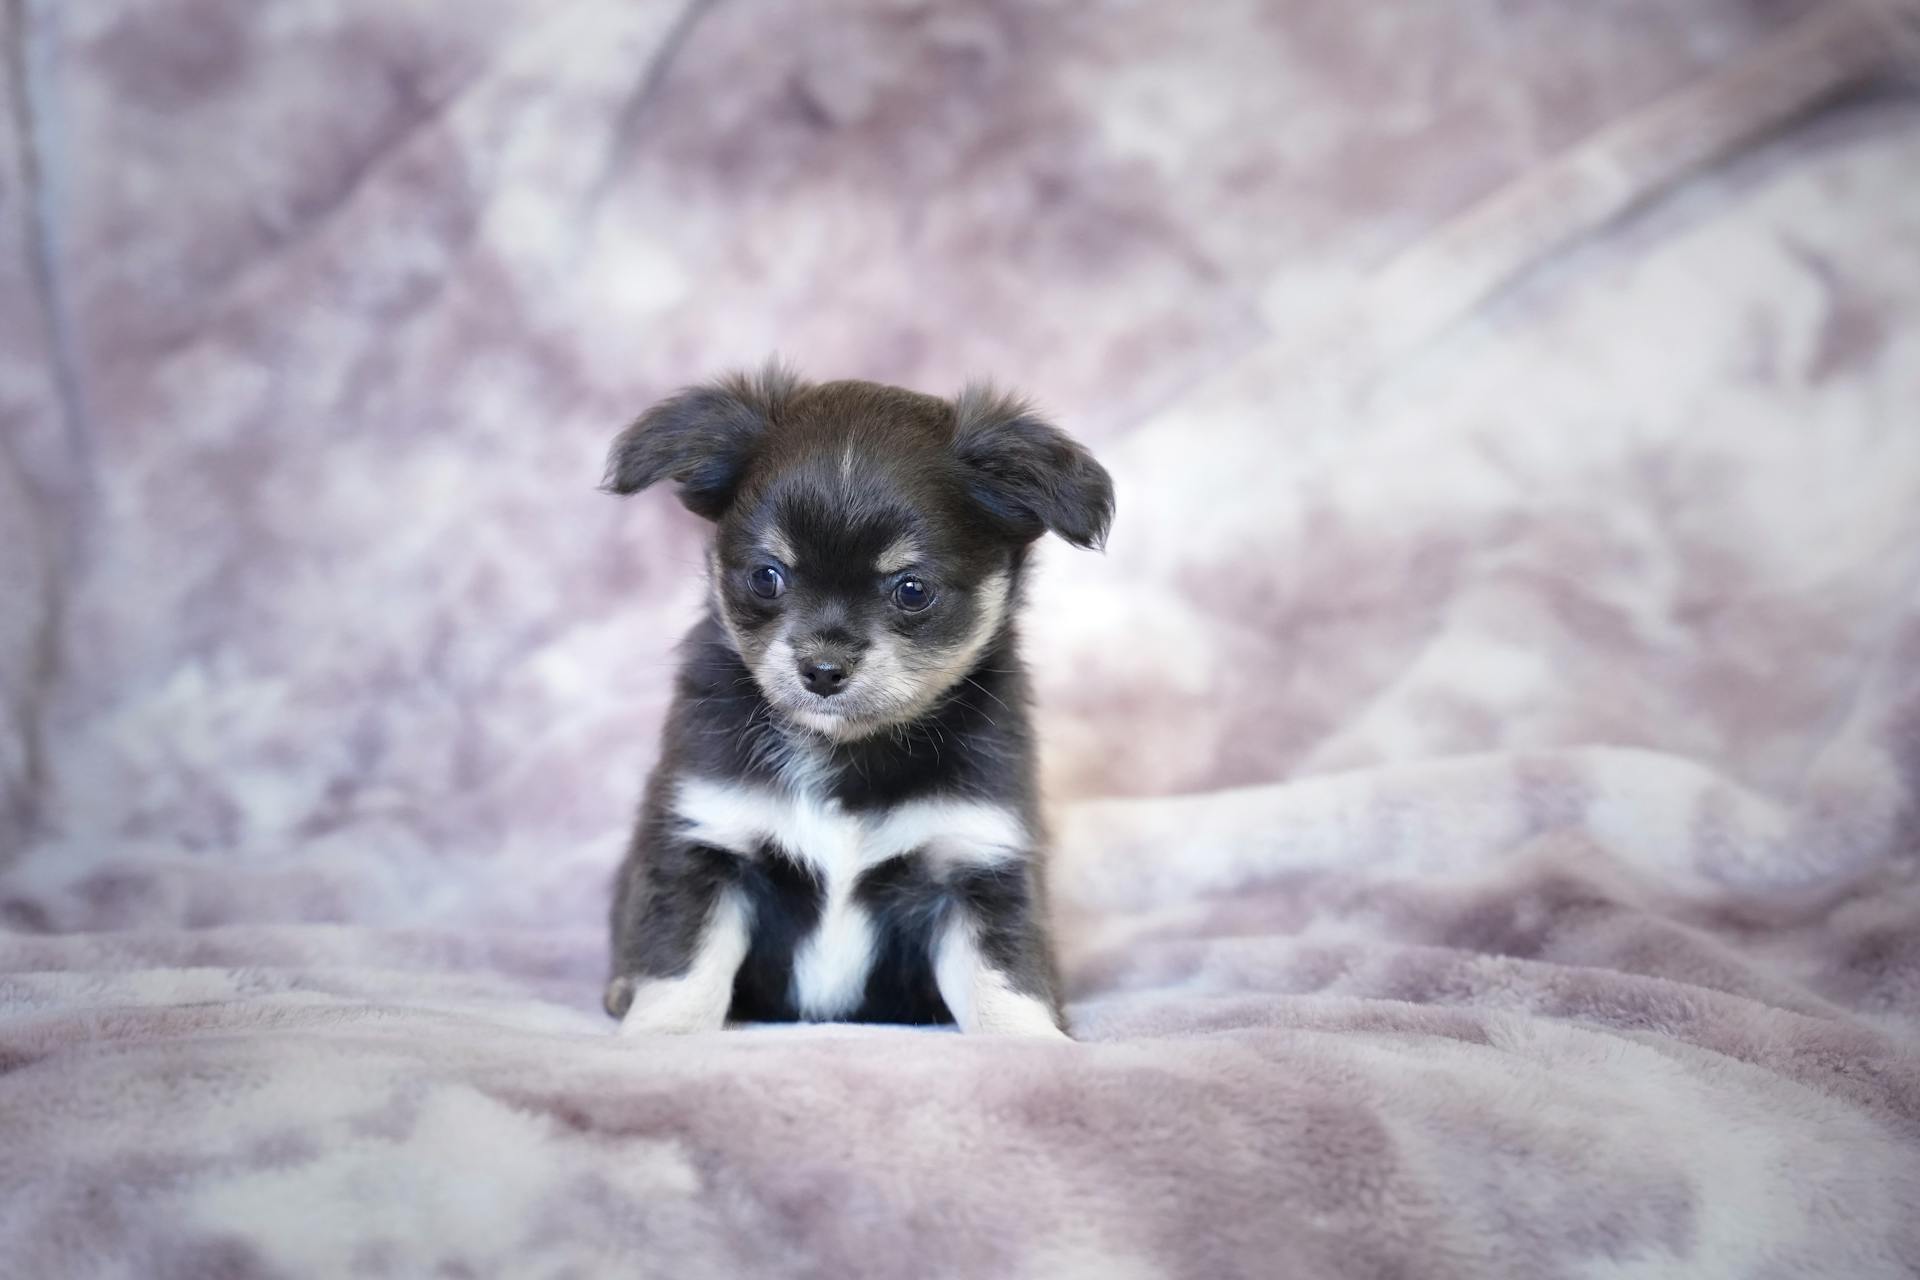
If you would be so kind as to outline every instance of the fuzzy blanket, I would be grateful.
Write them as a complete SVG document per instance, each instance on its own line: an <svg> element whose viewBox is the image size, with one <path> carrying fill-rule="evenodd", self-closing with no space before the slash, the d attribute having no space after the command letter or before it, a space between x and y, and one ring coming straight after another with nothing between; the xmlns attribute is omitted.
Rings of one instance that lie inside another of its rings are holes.
<svg viewBox="0 0 1920 1280"><path fill-rule="evenodd" d="M1897 66L1914 28L1895 2L1450 0L1428 5L475 0L457 6L21 0L0 11L0 727L0 1276L1903 1277L1920 1270L1920 102ZM809 371L947 389L983 371L1031 391L1112 467L1121 501L1109 556L1046 551L1028 624L1059 849L1054 879L1077 1044L1036 1045L885 1028L755 1028L652 1042L616 1041L599 1009L607 882L653 749L676 637L697 607L700 526L663 496L621 504L594 492L605 441L653 396L776 349Z"/></svg>

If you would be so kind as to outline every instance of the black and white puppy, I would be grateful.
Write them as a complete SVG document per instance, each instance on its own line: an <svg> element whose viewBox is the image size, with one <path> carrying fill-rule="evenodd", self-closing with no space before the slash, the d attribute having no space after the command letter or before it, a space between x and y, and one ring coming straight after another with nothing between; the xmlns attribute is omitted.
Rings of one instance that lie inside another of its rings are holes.
<svg viewBox="0 0 1920 1280"><path fill-rule="evenodd" d="M613 443L605 487L624 495L670 479L687 508L714 522L709 610L686 638L661 752L615 892L607 1008L626 1032L695 1031L738 1021L829 1020L958 1024L965 1032L1064 1035L1048 932L1027 683L1016 650L1014 615L1030 545L1048 529L1082 548L1102 543L1114 509L1109 475L1083 448L1014 399L973 388L951 401L868 382L807 383L773 367L682 392L647 412Z"/></svg>

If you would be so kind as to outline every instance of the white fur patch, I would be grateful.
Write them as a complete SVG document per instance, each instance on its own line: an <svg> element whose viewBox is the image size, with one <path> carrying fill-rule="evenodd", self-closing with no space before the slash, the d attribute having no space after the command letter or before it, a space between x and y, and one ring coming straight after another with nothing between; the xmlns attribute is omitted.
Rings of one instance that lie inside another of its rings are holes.
<svg viewBox="0 0 1920 1280"><path fill-rule="evenodd" d="M1004 863L1025 855L1032 839L1018 815L1001 805L958 799L910 801L873 815L855 815L812 788L787 789L689 777L680 782L674 808L694 839L750 857L769 842L816 874L825 890L820 924L803 942L795 957L793 998L804 1015L821 1019L842 1016L858 1006L871 968L874 943L872 921L851 895L860 874L894 857L923 849L936 869Z"/></svg>
<svg viewBox="0 0 1920 1280"><path fill-rule="evenodd" d="M620 1023L619 1032L622 1036L661 1033L687 1033L724 1027L732 996L734 979L747 954L751 935L748 909L736 893L727 890L714 904L693 960L686 973L677 977L649 979L637 985L631 1005Z"/></svg>
<svg viewBox="0 0 1920 1280"><path fill-rule="evenodd" d="M871 815L852 814L811 788L793 790L688 777L680 781L674 808L694 839L750 857L764 843L772 842L825 878L852 877L890 858L923 849L942 866L998 865L1022 856L1031 845L1031 835L1017 814L1003 806L986 802L948 798L908 801Z"/></svg>
<svg viewBox="0 0 1920 1280"><path fill-rule="evenodd" d="M829 1019L850 1014L861 1002L872 965L875 940L873 924L868 912L852 900L849 883L829 882L820 922L795 951L791 993L801 1015L810 1019Z"/></svg>
<svg viewBox="0 0 1920 1280"><path fill-rule="evenodd" d="M997 805L961 800L930 800L903 804L890 809L873 830L873 840L878 846L904 852L920 847L938 867L999 865L1022 857L1031 847L1032 837L1014 811Z"/></svg>
<svg viewBox="0 0 1920 1280"><path fill-rule="evenodd" d="M1005 975L981 957L970 922L956 917L943 930L935 946L934 964L936 983L959 1028L966 1033L1054 1039L1069 1039L1056 1023L1045 1001L1012 989Z"/></svg>

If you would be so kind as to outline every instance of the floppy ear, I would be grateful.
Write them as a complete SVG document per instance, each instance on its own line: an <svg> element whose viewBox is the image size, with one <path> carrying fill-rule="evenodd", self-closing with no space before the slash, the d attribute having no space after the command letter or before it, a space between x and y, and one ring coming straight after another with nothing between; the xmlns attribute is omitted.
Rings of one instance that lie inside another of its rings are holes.
<svg viewBox="0 0 1920 1280"><path fill-rule="evenodd" d="M616 494L632 494L664 479L676 482L678 498L688 509L710 520L724 513L759 442L787 399L802 385L792 372L774 364L755 375L733 374L706 385L688 388L649 409L616 438L609 452L603 489Z"/></svg>
<svg viewBox="0 0 1920 1280"><path fill-rule="evenodd" d="M1103 545L1114 513L1113 487L1108 473L1081 445L1034 414L1025 402L982 385L969 386L955 400L955 452L970 474L970 486L976 500L1016 538L1029 541L1050 530L1076 547L1093 548Z"/></svg>

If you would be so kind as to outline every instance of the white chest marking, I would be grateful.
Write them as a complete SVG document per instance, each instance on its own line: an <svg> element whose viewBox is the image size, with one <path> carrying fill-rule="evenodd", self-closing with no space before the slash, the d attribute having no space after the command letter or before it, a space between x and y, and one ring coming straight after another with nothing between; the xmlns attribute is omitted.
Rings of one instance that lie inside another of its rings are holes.
<svg viewBox="0 0 1920 1280"><path fill-rule="evenodd" d="M873 960L874 928L869 914L852 893L862 873L892 858L919 850L937 874L960 867L997 865L1024 857L1032 839L1017 815L1002 805L955 799L911 801L869 814L851 813L817 790L748 785L693 777L680 782L674 806L690 838L752 858L768 843L813 872L824 888L820 923L795 952L792 997L805 1018L832 1018L850 1013L860 1003Z"/></svg>

